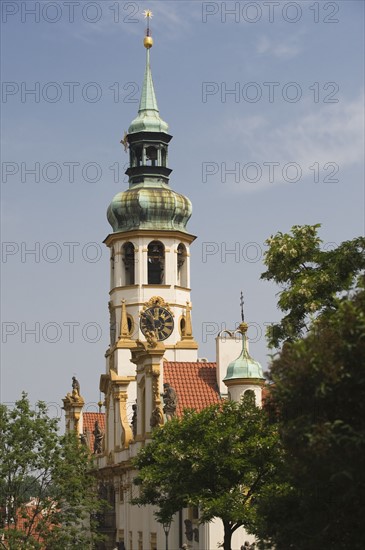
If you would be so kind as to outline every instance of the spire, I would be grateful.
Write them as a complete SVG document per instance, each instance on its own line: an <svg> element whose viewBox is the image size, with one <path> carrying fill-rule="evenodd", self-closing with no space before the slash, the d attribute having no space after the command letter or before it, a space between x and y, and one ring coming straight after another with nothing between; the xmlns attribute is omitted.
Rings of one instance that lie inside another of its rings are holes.
<svg viewBox="0 0 365 550"><path fill-rule="evenodd" d="M154 87L150 62L150 50L153 45L153 40L150 29L150 20L154 14L149 10L145 10L144 15L147 20L146 34L144 38L144 46L146 49L146 66L139 107L137 118L133 120L128 130L128 134L138 133L142 131L147 132L159 132L168 133L168 124L160 118Z"/></svg>
<svg viewBox="0 0 365 550"><path fill-rule="evenodd" d="M150 64L150 50L153 45L153 38L151 37L150 26L150 19L154 16L150 10L145 10L144 15L147 20L146 35L144 39L144 46L146 49L146 66L144 79L141 96L139 108L139 113L142 111L151 110L159 112L156 99L153 82L151 69Z"/></svg>
<svg viewBox="0 0 365 550"><path fill-rule="evenodd" d="M146 66L139 108L139 114L143 111L154 111L159 112L154 88L151 69L150 64L150 48L146 48Z"/></svg>

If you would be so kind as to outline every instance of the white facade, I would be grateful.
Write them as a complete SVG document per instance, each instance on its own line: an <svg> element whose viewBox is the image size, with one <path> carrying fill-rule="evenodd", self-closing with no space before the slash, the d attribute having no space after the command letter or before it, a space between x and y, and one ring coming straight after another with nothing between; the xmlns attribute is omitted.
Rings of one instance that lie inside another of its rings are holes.
<svg viewBox="0 0 365 550"><path fill-rule="evenodd" d="M170 307L173 313L174 321L174 331L165 342L166 349L165 358L169 361L197 361L197 352L191 345L183 347L182 340L181 322L186 316L187 304L190 304L190 244L195 238L181 232L157 231L153 233L149 231L135 231L128 234L123 233L110 235L105 242L110 248L111 265L110 286L110 306L112 323L115 327L111 336L111 347L118 341L120 334L122 300L125 300L128 317L132 324L130 336L133 340L144 338L140 328L140 312L143 306L154 296L161 296ZM148 277L148 246L154 242L160 242L164 248L164 263L163 280L161 284L150 284ZM133 283L126 284L127 275L123 247L130 243L134 249L134 272ZM178 267L178 249L181 245L185 248L184 262L181 268Z"/></svg>

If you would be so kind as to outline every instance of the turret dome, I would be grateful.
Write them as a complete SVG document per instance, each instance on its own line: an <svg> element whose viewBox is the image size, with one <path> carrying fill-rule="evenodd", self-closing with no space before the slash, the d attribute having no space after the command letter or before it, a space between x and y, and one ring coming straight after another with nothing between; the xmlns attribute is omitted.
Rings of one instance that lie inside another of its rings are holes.
<svg viewBox="0 0 365 550"><path fill-rule="evenodd" d="M246 323L241 323L239 330L242 334L242 349L241 353L237 359L231 362L228 366L226 375L224 379L224 382L236 380L259 379L265 380L261 364L253 359L250 355L247 348L247 339L246 334L248 326Z"/></svg>

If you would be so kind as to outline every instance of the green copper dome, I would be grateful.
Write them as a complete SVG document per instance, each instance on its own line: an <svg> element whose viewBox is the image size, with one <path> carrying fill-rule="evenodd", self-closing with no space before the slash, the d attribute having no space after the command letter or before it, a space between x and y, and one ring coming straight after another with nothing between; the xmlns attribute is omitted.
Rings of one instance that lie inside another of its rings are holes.
<svg viewBox="0 0 365 550"><path fill-rule="evenodd" d="M153 187L148 187L145 182L115 195L109 207L107 214L108 220L112 227L114 232L127 231L139 229L150 230L175 230L186 231L186 225L192 214L192 208L191 201L186 197L170 189L167 184L154 185Z"/></svg>
<svg viewBox="0 0 365 550"><path fill-rule="evenodd" d="M265 379L262 368L259 362L255 361L250 355L247 348L247 336L246 338L247 325L242 323L239 330L242 334L242 350L240 356L229 364L224 381L244 379Z"/></svg>

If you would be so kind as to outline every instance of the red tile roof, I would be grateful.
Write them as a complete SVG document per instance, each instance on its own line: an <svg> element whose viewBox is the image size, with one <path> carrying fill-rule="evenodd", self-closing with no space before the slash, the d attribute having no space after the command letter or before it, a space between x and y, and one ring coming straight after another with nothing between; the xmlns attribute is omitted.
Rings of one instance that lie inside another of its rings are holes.
<svg viewBox="0 0 365 550"><path fill-rule="evenodd" d="M29 537L29 543L36 542L40 544L44 543L40 528L47 529L48 531L53 529L54 525L49 522L45 525L41 525L41 521L47 516L47 509L42 510L38 507L36 499L32 499L30 502L25 504L16 511L16 516L11 524L4 523L3 527L4 533L0 543L2 542L4 548L11 550L12 547L7 540L6 530L15 530L23 533ZM4 509L0 509L0 517L3 522L6 518Z"/></svg>
<svg viewBox="0 0 365 550"><path fill-rule="evenodd" d="M95 438L92 432L94 431L95 423L97 421L99 422L99 426L103 433L105 433L105 413L84 412L83 415L83 430L86 435L86 437L90 450L93 451L94 449L94 440Z"/></svg>
<svg viewBox="0 0 365 550"><path fill-rule="evenodd" d="M184 408L191 408L199 411L210 405L220 402L220 398L216 375L216 362L165 362L164 364L164 383L169 383L176 393L178 397L177 415L181 415Z"/></svg>

